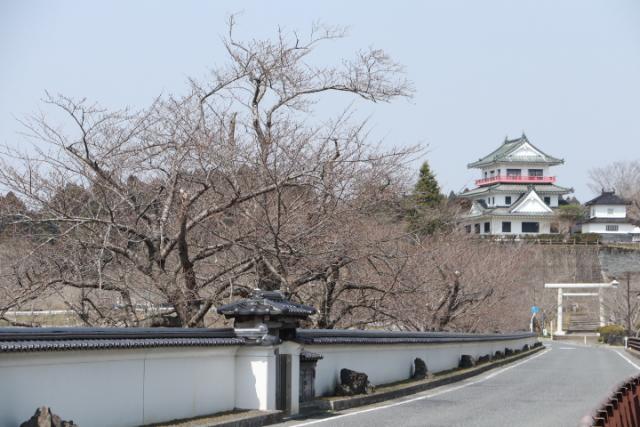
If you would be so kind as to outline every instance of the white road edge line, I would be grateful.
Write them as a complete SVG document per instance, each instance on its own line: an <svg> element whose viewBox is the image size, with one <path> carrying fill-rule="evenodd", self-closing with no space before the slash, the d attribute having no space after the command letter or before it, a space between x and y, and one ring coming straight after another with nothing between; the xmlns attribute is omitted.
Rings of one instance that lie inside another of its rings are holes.
<svg viewBox="0 0 640 427"><path fill-rule="evenodd" d="M552 349L546 349L543 352L512 365L508 366L483 377L477 380L464 383L460 385L451 387L429 394L420 396L406 400L363 410L351 412L344 414L324 419L311 421L293 425L299 427L317 424L351 416L371 412L378 410L385 409L430 398L454 391L473 385L483 382L516 367L542 356L550 351Z"/></svg>
<svg viewBox="0 0 640 427"><path fill-rule="evenodd" d="M639 370L640 370L640 366L631 360L620 352L616 350L611 350L613 351L634 367Z"/></svg>

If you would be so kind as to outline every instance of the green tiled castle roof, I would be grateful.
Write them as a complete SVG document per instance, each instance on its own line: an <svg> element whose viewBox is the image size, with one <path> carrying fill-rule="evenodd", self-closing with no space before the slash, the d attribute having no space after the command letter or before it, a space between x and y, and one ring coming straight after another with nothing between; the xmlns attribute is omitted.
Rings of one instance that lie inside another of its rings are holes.
<svg viewBox="0 0 640 427"><path fill-rule="evenodd" d="M553 157L543 152L532 144L524 134L519 138L510 140L506 138L502 145L491 153L475 162L468 164L468 168L480 168L498 162L511 162L534 163L542 163L550 165L562 164L564 160ZM514 154L518 149L527 144L539 153L531 156L516 156Z"/></svg>

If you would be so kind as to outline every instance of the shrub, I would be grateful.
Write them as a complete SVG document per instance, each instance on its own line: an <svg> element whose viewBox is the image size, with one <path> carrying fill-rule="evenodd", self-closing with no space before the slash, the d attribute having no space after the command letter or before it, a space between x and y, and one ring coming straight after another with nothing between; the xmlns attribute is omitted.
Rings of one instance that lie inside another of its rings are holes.
<svg viewBox="0 0 640 427"><path fill-rule="evenodd" d="M578 233L573 236L576 242L579 243L593 243L598 242L601 238L599 234L595 233Z"/></svg>
<svg viewBox="0 0 640 427"><path fill-rule="evenodd" d="M536 239L539 240L557 242L563 242L564 238L563 234L554 233L556 234L540 234L536 236Z"/></svg>
<svg viewBox="0 0 640 427"><path fill-rule="evenodd" d="M600 335L599 341L605 342L605 343L609 342L609 338L617 336L621 337L625 335L625 328L620 325L609 325L598 328Z"/></svg>

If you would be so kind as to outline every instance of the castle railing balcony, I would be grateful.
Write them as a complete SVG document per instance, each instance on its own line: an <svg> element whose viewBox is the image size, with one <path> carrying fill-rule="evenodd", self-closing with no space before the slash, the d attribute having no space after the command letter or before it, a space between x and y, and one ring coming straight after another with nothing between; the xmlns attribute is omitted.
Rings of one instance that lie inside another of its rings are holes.
<svg viewBox="0 0 640 427"><path fill-rule="evenodd" d="M517 175L498 175L496 176L489 177L482 179L476 180L475 183L478 186L482 186L497 183L504 183L527 184L550 184L556 182L556 176L539 176Z"/></svg>

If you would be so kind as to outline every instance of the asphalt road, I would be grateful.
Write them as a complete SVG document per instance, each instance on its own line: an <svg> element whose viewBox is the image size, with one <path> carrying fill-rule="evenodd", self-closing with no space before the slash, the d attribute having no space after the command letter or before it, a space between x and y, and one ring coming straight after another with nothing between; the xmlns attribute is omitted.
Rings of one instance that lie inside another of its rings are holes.
<svg viewBox="0 0 640 427"><path fill-rule="evenodd" d="M523 360L452 385L442 387L400 399L329 415L325 418L309 418L289 421L281 426L308 425L321 427L340 426L493 426L541 426L550 427L575 426L607 397L617 383L640 372L640 361L631 358L622 351L604 347L587 347L554 342L546 344L548 349Z"/></svg>

